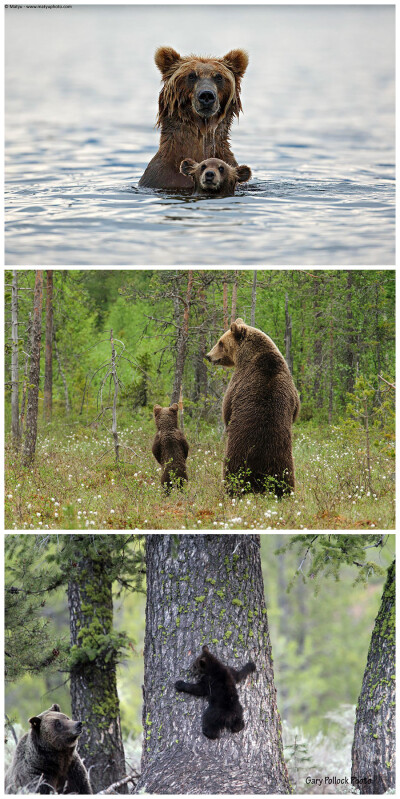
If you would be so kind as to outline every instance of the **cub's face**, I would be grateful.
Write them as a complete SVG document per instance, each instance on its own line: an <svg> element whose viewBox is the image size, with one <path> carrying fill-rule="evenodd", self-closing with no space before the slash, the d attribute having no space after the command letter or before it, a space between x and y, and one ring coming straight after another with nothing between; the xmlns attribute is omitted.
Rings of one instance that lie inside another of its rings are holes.
<svg viewBox="0 0 400 799"><path fill-rule="evenodd" d="M237 167L232 166L221 160L214 158L210 158L198 163L190 159L183 160L180 165L180 172L192 178L196 190L201 192L210 193L222 193L226 195L234 195L236 182L244 182L250 179L251 175L251 169L244 165Z"/></svg>
<svg viewBox="0 0 400 799"><path fill-rule="evenodd" d="M74 721L60 711L59 705L54 704L49 710L42 713L29 719L33 734L39 738L42 745L46 748L50 748L61 751L75 746L78 738L81 734L83 725L81 721Z"/></svg>

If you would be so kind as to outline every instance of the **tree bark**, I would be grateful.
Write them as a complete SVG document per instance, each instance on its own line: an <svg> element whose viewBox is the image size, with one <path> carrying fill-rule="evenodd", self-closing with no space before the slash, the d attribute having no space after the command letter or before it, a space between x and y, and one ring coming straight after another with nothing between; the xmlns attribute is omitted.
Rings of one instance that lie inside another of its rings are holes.
<svg viewBox="0 0 400 799"><path fill-rule="evenodd" d="M44 386L44 418L46 423L51 422L52 410L52 381L53 371L52 358L53 336L53 270L47 270L46 293L46 318L45 341L45 363Z"/></svg>
<svg viewBox="0 0 400 799"><path fill-rule="evenodd" d="M225 271L224 275L223 286L223 320L224 332L228 329L229 324L228 323L228 291L227 274Z"/></svg>
<svg viewBox="0 0 400 799"><path fill-rule="evenodd" d="M119 441L117 427L117 408L118 386L118 378L116 370L116 356L113 335L113 329L110 330L111 354L111 374L114 386L113 404L112 413L112 431L116 460L117 464L119 461Z"/></svg>
<svg viewBox="0 0 400 799"><path fill-rule="evenodd" d="M31 347L31 361L30 365L26 420L26 428L23 452L23 465L28 466L32 464L35 454L37 431L38 402L40 371L40 359L42 312L43 276L43 270L36 270L34 296L34 302L32 324Z"/></svg>
<svg viewBox="0 0 400 799"><path fill-rule="evenodd" d="M19 420L19 357L18 312L18 274L17 270L13 270L12 287L11 313L12 329L11 377L12 388L11 395L12 438L12 442L15 449L18 450L21 442L21 434Z"/></svg>
<svg viewBox="0 0 400 799"><path fill-rule="evenodd" d="M189 316L192 293L193 281L193 270L188 270L188 279L182 324L179 330L177 344L177 353L174 380L173 388L171 398L171 404L179 401L181 391L183 374L187 351L189 324Z"/></svg>
<svg viewBox="0 0 400 799"><path fill-rule="evenodd" d="M352 784L360 789L361 794L379 794L395 788L395 561L389 569L382 597L381 605L373 630L363 682L357 708L354 738L352 750Z"/></svg>
<svg viewBox="0 0 400 799"><path fill-rule="evenodd" d="M23 353L25 354L24 372L22 394L21 402L20 417L20 434L22 438L24 428L25 414L26 400L28 380L28 376L30 357L30 352L28 351ZM27 328L27 339L28 343L27 350L29 350L29 346L31 338L31 314L29 314Z"/></svg>
<svg viewBox="0 0 400 799"><path fill-rule="evenodd" d="M293 371L293 367L291 351L292 337L292 319L288 311L288 296L286 293L285 298L285 357L289 370L292 375Z"/></svg>
<svg viewBox="0 0 400 799"><path fill-rule="evenodd" d="M135 792L170 794L291 793L282 751L280 720L277 708L260 557L259 535L186 535L154 534L146 537L147 591L143 722L144 736L141 777ZM178 693L173 685L177 679L187 679L192 662L199 654L204 643L227 665L240 668L250 659L255 662L257 671L237 687L244 710L245 729L236 735L225 730L218 741L210 740L203 735L201 721L206 700Z"/></svg>
<svg viewBox="0 0 400 799"><path fill-rule="evenodd" d="M63 370L57 344L56 338L54 334L54 348L59 370L63 384L64 390L65 406L66 414L69 415L70 411L70 407L68 391L68 387L64 370Z"/></svg>
<svg viewBox="0 0 400 799"><path fill-rule="evenodd" d="M237 297L238 283L239 275L239 271L235 269L235 275L233 284L232 289L231 312L231 325L236 319Z"/></svg>
<svg viewBox="0 0 400 799"><path fill-rule="evenodd" d="M71 663L70 682L72 717L84 720L84 729L79 741L79 753L83 758L90 777L93 794L122 779L126 775L124 753L121 733L119 703L116 680L116 653L112 642L113 622L112 583L108 576L111 572L109 555L101 551L101 545L88 554L88 538L87 534L74 536L76 543L75 579L68 582L68 601L70 617ZM122 785L118 792L127 793L127 785Z"/></svg>

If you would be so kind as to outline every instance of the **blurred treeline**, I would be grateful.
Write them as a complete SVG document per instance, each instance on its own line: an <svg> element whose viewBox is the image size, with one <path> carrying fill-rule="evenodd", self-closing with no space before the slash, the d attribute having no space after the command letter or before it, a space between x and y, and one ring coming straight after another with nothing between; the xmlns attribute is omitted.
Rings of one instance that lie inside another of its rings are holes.
<svg viewBox="0 0 400 799"><path fill-rule="evenodd" d="M53 275L53 418L94 417L102 370L97 371L110 357L110 329L116 341L116 350L128 360L118 359L118 372L121 383L119 406L132 412L155 402L166 404L176 399L176 391L182 386L185 412L195 412L198 419L213 420L220 415L220 401L228 376L224 370L206 365L204 356L234 318L241 317L270 335L287 359L302 400L302 419L334 423L345 413L349 393L356 393L360 384L370 390L369 403L372 408L383 405L382 392L386 385L379 376L390 382L394 379L395 338L395 274L393 270L316 270L126 270L54 270ZM19 383L21 400L24 371L29 354L29 330L35 274L34 270L18 270ZM5 272L6 407L7 425L9 430L11 379L11 269ZM44 365L40 368L39 421L42 406ZM45 327L46 303L43 293L43 331Z"/></svg>

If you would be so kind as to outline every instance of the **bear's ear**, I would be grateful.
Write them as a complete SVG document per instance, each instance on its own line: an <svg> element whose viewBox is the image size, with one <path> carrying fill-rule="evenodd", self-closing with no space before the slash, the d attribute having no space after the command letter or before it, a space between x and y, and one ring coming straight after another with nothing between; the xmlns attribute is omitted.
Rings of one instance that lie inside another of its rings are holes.
<svg viewBox="0 0 400 799"><path fill-rule="evenodd" d="M202 650L204 653L208 654L209 652L208 646L207 645L203 645Z"/></svg>
<svg viewBox="0 0 400 799"><path fill-rule="evenodd" d="M180 172L185 175L189 176L195 172L198 165L193 159L187 159L183 160L180 165Z"/></svg>
<svg viewBox="0 0 400 799"><path fill-rule="evenodd" d="M155 406L154 404L153 412L156 419L159 415L162 409L163 408L159 405L157 404Z"/></svg>
<svg viewBox="0 0 400 799"><path fill-rule="evenodd" d="M229 52L224 56L222 60L226 66L230 69L237 78L241 78L244 74L248 65L249 59L247 52L240 49L236 49Z"/></svg>
<svg viewBox="0 0 400 799"><path fill-rule="evenodd" d="M41 722L41 718L37 716L33 716L35 717L32 717L28 720L34 730L39 731Z"/></svg>
<svg viewBox="0 0 400 799"><path fill-rule="evenodd" d="M159 47L156 51L154 58L156 64L162 75L163 79L169 78L182 60L179 53L177 53L172 47Z"/></svg>
<svg viewBox="0 0 400 799"><path fill-rule="evenodd" d="M50 710L53 711L57 712L61 712L61 709L59 705L55 703L51 706Z"/></svg>
<svg viewBox="0 0 400 799"><path fill-rule="evenodd" d="M236 175L238 182L244 182L248 181L251 177L252 176L251 169L247 166L245 165L241 165L236 168Z"/></svg>
<svg viewBox="0 0 400 799"><path fill-rule="evenodd" d="M170 406L169 410L174 411L172 412L177 412L178 410L178 403L174 403Z"/></svg>
<svg viewBox="0 0 400 799"><path fill-rule="evenodd" d="M241 318L237 318L235 322L232 323L230 329L235 338L238 340L244 339L246 335L247 326Z"/></svg>

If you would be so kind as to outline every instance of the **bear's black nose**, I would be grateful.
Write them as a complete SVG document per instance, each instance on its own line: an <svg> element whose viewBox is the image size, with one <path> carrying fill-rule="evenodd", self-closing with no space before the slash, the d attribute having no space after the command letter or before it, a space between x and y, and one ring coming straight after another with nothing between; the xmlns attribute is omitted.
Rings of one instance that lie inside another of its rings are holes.
<svg viewBox="0 0 400 799"><path fill-rule="evenodd" d="M213 171L206 171L205 176L207 182L211 182L214 178L215 174Z"/></svg>
<svg viewBox="0 0 400 799"><path fill-rule="evenodd" d="M76 724L76 730L80 732L82 731L83 723L81 721L77 721Z"/></svg>
<svg viewBox="0 0 400 799"><path fill-rule="evenodd" d="M216 97L215 93L209 90L203 90L203 91L199 93L198 97L199 101L203 106L208 107L212 106L216 99Z"/></svg>

